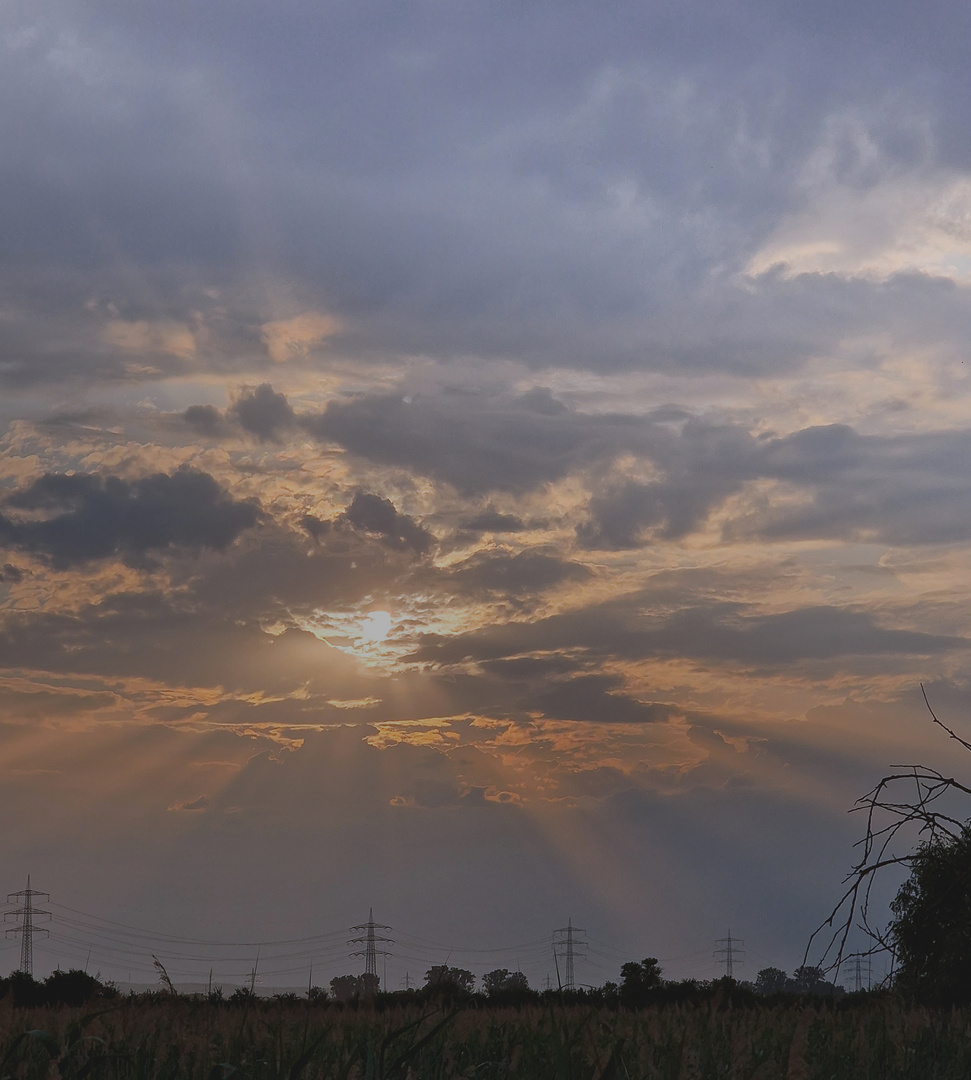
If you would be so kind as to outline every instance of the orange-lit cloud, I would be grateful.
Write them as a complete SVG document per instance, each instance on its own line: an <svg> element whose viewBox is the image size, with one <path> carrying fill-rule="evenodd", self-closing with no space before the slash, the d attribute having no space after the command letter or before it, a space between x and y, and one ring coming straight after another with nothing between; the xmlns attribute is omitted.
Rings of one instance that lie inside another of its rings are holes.
<svg viewBox="0 0 971 1080"><path fill-rule="evenodd" d="M284 319L266 322L261 325L260 333L268 354L275 363L283 363L294 358L305 357L311 348L341 332L343 328L341 321L333 316L320 312L309 311Z"/></svg>

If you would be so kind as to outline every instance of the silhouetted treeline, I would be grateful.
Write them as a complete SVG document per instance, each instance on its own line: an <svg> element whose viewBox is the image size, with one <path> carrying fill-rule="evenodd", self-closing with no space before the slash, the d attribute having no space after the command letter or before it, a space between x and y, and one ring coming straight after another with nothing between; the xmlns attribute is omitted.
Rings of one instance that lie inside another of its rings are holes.
<svg viewBox="0 0 971 1080"><path fill-rule="evenodd" d="M704 1001L717 994L739 1004L774 995L839 997L846 991L825 980L819 968L798 967L791 977L779 969L767 968L759 972L756 982L737 982L733 979L665 981L656 958L623 964L619 983L610 981L599 987L534 990L522 973L500 968L483 975L481 989L476 990L473 972L440 964L427 970L422 986L396 991L382 991L377 977L346 975L332 978L329 991L313 985L306 993L287 992L261 998L250 987L237 987L227 994L218 985L205 994L179 994L170 983L156 991L129 992L128 999L154 1003L172 999L203 1000L215 1004L252 1007L263 1003L296 1004L300 1001L340 1008L367 1005L380 1009L409 1002L447 1003L475 1007L518 1007L553 1001L616 1008L638 1008L650 1005ZM80 1006L93 1000L118 998L119 992L114 985L76 969L55 972L40 982L18 971L0 980L0 1000L10 995L15 1007Z"/></svg>
<svg viewBox="0 0 971 1080"><path fill-rule="evenodd" d="M845 993L844 989L825 979L823 971L819 966L804 966L797 967L791 977L780 969L771 967L760 970L754 985L756 992L765 995L786 993L793 994L810 994L818 996L831 997L839 996Z"/></svg>
<svg viewBox="0 0 971 1080"><path fill-rule="evenodd" d="M72 969L67 971L56 970L43 981L37 981L23 972L15 971L5 978L0 978L0 999L11 996L15 1007L24 1008L51 1006L81 1006L95 999L110 999L118 996L118 992L112 983L105 983L79 969Z"/></svg>

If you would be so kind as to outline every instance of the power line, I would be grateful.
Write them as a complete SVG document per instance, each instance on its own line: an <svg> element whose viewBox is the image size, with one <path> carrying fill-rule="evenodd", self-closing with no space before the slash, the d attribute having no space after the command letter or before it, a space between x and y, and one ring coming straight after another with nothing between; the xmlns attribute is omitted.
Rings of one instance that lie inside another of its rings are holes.
<svg viewBox="0 0 971 1080"><path fill-rule="evenodd" d="M744 964L744 940L733 938L729 929L727 938L719 939L715 942L716 947L713 953L714 958L725 961L725 974L727 978L734 978L734 964Z"/></svg>
<svg viewBox="0 0 971 1080"><path fill-rule="evenodd" d="M6 903L12 903L18 900L22 901L21 906L13 911L4 913L5 920L11 917L18 917L22 920L20 925L6 929L6 935L21 934L21 960L20 971L32 978L32 939L34 933L42 933L49 936L49 931L45 928L35 928L32 921L36 917L51 918L51 912L34 908L33 903L34 897L49 901L49 894L31 889L29 874L26 889L8 894Z"/></svg>
<svg viewBox="0 0 971 1080"><path fill-rule="evenodd" d="M57 903L51 903L52 908L78 916L95 924L101 924L107 927L114 927L130 932L124 936L136 938L140 937L153 942L165 942L188 945L189 944L230 948L262 948L284 945L305 945L332 940L336 942L344 936L344 931L336 931L325 934L296 938L250 941L219 941L162 934L80 911Z"/></svg>
<svg viewBox="0 0 971 1080"><path fill-rule="evenodd" d="M373 917L373 907L369 911L369 918L367 923L351 927L351 931L359 931L363 934L348 940L348 944L361 944L365 946L364 950L349 953L351 957L365 957L365 982L364 989L365 993L373 993L380 985L377 974L377 955L387 956L392 955L386 950L377 949L377 944L394 944L394 940L389 937L374 934L376 930L389 931L393 928L382 924L375 924Z"/></svg>
<svg viewBox="0 0 971 1080"><path fill-rule="evenodd" d="M568 918L567 926L554 931L553 947L554 951L554 958L558 956L557 949L565 950L566 963L565 968L565 977L563 988L567 990L575 990L574 960L576 955L575 944L582 946L586 943L575 943L574 935L585 934L585 931L572 925L572 918ZM559 938L555 935L566 935ZM583 954L578 955L583 959Z"/></svg>

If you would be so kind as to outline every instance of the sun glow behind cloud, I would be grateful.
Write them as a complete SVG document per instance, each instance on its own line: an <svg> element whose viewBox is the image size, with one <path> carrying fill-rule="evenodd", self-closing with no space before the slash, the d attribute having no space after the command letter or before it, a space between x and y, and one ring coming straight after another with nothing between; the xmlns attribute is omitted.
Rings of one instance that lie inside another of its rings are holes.
<svg viewBox="0 0 971 1080"><path fill-rule="evenodd" d="M380 611L370 611L361 622L360 631L360 640L366 644L383 642L388 636L394 623L390 612Z"/></svg>

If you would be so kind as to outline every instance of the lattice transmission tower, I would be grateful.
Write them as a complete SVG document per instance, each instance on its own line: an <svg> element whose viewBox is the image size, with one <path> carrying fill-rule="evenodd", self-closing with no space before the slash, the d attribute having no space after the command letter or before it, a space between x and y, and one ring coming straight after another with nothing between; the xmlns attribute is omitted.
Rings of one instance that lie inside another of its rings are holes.
<svg viewBox="0 0 971 1080"><path fill-rule="evenodd" d="M577 939L574 935L582 935L587 932L572 925L572 918L568 918L568 923L566 927L555 930L553 942L554 959L558 961L559 956L565 954L565 969L562 989L575 990L575 973L574 962L576 958L582 959L584 954L578 951L586 943Z"/></svg>
<svg viewBox="0 0 971 1080"><path fill-rule="evenodd" d="M744 940L733 938L729 929L727 938L716 940L713 955L716 959L725 961L725 977L734 979L734 968L736 964L744 964Z"/></svg>
<svg viewBox="0 0 971 1080"><path fill-rule="evenodd" d="M394 944L394 940L389 937L376 933L376 931L390 931L393 927L373 922L373 908L370 908L368 922L351 927L351 932L357 932L358 936L349 939L348 944L365 946L362 950L355 951L349 954L352 957L365 957L364 993L374 993L381 985L377 975L377 955L385 957L392 955L388 950L378 948L377 945Z"/></svg>
<svg viewBox="0 0 971 1080"><path fill-rule="evenodd" d="M866 958L867 962L865 975L861 956L855 956L855 970L853 978L853 991L858 992L863 990L865 986L868 990L872 988L872 957L867 953Z"/></svg>
<svg viewBox="0 0 971 1080"><path fill-rule="evenodd" d="M35 933L50 934L47 929L34 926L34 919L38 917L50 919L52 913L33 907L34 899L49 901L50 894L31 889L29 874L26 889L8 894L7 904L20 901L20 906L12 911L4 912L4 921L15 918L21 919L19 926L6 928L6 936L19 933L21 937L21 956L20 971L32 978L32 940Z"/></svg>

